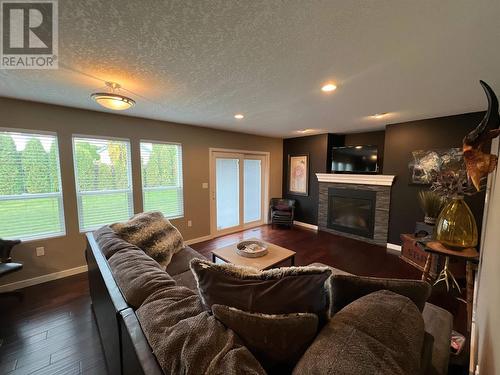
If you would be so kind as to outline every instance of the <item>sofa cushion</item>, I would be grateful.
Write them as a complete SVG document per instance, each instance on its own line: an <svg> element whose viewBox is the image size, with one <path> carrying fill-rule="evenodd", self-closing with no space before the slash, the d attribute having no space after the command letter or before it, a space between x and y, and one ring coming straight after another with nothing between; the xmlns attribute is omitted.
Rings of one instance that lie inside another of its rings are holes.
<svg viewBox="0 0 500 375"><path fill-rule="evenodd" d="M110 257L108 261L115 280L128 304L133 308L136 309L143 303L146 298L167 285L175 285L175 281L164 271L158 263L138 248L131 248L118 251L114 255Z"/></svg>
<svg viewBox="0 0 500 375"><path fill-rule="evenodd" d="M205 311L196 292L180 286L172 286L165 288L149 297L136 312L143 331L162 369L165 374L227 374L231 375L242 374L265 374L263 368L251 353L241 342L232 330L228 329L212 315Z"/></svg>
<svg viewBox="0 0 500 375"><path fill-rule="evenodd" d="M127 222L112 224L111 228L124 240L137 246L154 259L165 269L170 262L173 255L185 248L183 239L179 231L159 212L146 212L135 215Z"/></svg>
<svg viewBox="0 0 500 375"><path fill-rule="evenodd" d="M278 211L291 211L292 209L292 207L290 205L286 204L278 204L273 207L273 208Z"/></svg>
<svg viewBox="0 0 500 375"><path fill-rule="evenodd" d="M429 366L428 374L447 374L450 355L450 340L453 323L453 316L447 311L439 307L429 303L426 303L422 314L425 325L425 330L433 337L433 341L431 359L431 363Z"/></svg>
<svg viewBox="0 0 500 375"><path fill-rule="evenodd" d="M183 273L191 270L189 265L191 260L196 258L199 259L206 259L205 257L187 245L186 247L181 250L172 257L171 261L168 265L166 269L167 273L172 276Z"/></svg>
<svg viewBox="0 0 500 375"><path fill-rule="evenodd" d="M330 295L327 281L331 274L331 270L327 268L309 267L288 267L262 271L248 267L243 267L230 264L215 264L205 260L193 259L191 263L191 268L196 278L200 295L205 306L208 310L215 304L230 306L244 311L268 314L309 313L316 313L322 322L328 318Z"/></svg>
<svg viewBox="0 0 500 375"><path fill-rule="evenodd" d="M382 290L367 295L353 302L337 313L321 331L301 359L294 370L294 374L370 374L399 375L418 374L420 370L420 360L424 337L424 323L421 314L413 302L406 297L386 290Z"/></svg>
<svg viewBox="0 0 500 375"><path fill-rule="evenodd" d="M363 296L379 290L389 290L407 297L412 300L422 313L426 301L430 295L431 291L431 286L426 282L418 280L393 279L366 277L350 275L342 275L338 274L333 276L331 280L332 284L332 293L333 297L332 312L334 314L352 302Z"/></svg>
<svg viewBox="0 0 500 375"><path fill-rule="evenodd" d="M352 275L351 273L335 268L324 264L322 263L317 262L309 264L309 266L320 267L325 267L329 268L332 272L332 275L340 275L338 274L345 275Z"/></svg>
<svg viewBox="0 0 500 375"><path fill-rule="evenodd" d="M173 276L172 276L175 281L176 281L177 285L183 286L195 291L197 291L197 285L196 280L191 270L188 270L184 272Z"/></svg>
<svg viewBox="0 0 500 375"><path fill-rule="evenodd" d="M131 249L138 249L136 246L126 241L121 238L108 226L104 226L94 232L94 237L102 253L107 260L117 252L122 250Z"/></svg>
<svg viewBox="0 0 500 375"><path fill-rule="evenodd" d="M318 318L315 314L303 313L276 315L271 315L256 313L250 313L226 306L218 305L212 305L213 315L226 326L234 331L241 339L245 345L254 355L268 373L289 373L299 359L316 336L318 325Z"/></svg>

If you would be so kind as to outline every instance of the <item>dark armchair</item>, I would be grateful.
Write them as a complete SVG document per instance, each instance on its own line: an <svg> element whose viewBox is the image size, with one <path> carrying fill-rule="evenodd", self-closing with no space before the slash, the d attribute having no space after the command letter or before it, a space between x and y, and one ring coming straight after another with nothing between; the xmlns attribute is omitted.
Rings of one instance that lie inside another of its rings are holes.
<svg viewBox="0 0 500 375"><path fill-rule="evenodd" d="M291 228L293 224L294 218L295 200L290 199L272 198L270 203L270 207L269 212L271 224L274 227L275 224L288 226Z"/></svg>
<svg viewBox="0 0 500 375"><path fill-rule="evenodd" d="M23 265L20 263L13 263L10 254L13 247L17 245L22 242L19 240L4 240L0 239L0 278L10 273L18 271L22 269ZM22 294L18 292L8 292L0 294L3 296L14 296L22 299Z"/></svg>

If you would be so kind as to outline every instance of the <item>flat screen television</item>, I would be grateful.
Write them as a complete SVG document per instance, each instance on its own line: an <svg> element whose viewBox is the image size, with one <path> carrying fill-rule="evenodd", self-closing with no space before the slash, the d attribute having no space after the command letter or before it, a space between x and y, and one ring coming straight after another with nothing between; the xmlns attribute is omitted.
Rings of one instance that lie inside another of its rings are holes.
<svg viewBox="0 0 500 375"><path fill-rule="evenodd" d="M367 145L360 145L356 146L336 147L332 147L332 160L331 171L335 173L352 173L363 174L378 173L378 150L377 146Z"/></svg>

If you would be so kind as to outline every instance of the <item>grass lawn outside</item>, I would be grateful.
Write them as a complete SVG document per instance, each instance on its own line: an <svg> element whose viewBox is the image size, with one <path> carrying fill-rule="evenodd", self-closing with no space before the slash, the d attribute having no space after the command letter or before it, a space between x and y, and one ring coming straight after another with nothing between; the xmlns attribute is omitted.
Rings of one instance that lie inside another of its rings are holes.
<svg viewBox="0 0 500 375"><path fill-rule="evenodd" d="M59 212L59 197L49 197L48 198L26 199L0 201L0 238L18 238L22 239L50 234L63 234L65 225L61 222Z"/></svg>
<svg viewBox="0 0 500 375"><path fill-rule="evenodd" d="M94 195L83 195L81 199L82 209L79 211L83 213L80 228L86 230L96 228L104 225L126 220L134 213L129 211L129 207L133 211L133 203L128 201L133 199L127 192L120 192L118 193L114 193Z"/></svg>
<svg viewBox="0 0 500 375"><path fill-rule="evenodd" d="M48 198L24 199L0 201L0 238L18 238L22 239L53 234L64 234L64 225L60 218L59 197L50 197ZM128 210L129 206L129 195L125 193L109 193L111 194L87 195L82 196L83 219L82 228L93 228L119 221L127 220L131 215ZM182 194L182 190L156 190L145 192L144 201L144 211L160 210L167 216L181 216L183 211L182 200L178 203L178 195Z"/></svg>
<svg viewBox="0 0 500 375"><path fill-rule="evenodd" d="M144 202L144 211L160 211L167 217L176 217L183 216L183 205L182 188L176 190L171 189L167 190L154 190L150 191L146 190L143 198Z"/></svg>

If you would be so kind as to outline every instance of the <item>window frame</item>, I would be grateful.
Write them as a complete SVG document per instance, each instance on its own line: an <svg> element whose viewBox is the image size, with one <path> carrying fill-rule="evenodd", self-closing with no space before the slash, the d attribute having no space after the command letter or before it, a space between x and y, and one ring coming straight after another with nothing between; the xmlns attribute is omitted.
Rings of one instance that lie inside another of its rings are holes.
<svg viewBox="0 0 500 375"><path fill-rule="evenodd" d="M22 133L34 136L40 135L43 136L53 136L57 145L57 170L59 178L59 192L26 194L8 195L0 196L0 201L15 200L28 200L54 197L58 197L59 218L61 225L61 231L45 234L21 237L15 238L21 240L23 243L46 239L63 237L67 234L65 217L64 196L62 181L60 147L59 137L57 132L20 128L14 128L0 127L0 133ZM6 237L3 239L9 239L13 237Z"/></svg>
<svg viewBox="0 0 500 375"><path fill-rule="evenodd" d="M127 192L127 195L129 203L129 218L134 215L134 199L133 192L134 190L132 172L132 160L131 156L132 152L132 143L130 138L95 135L73 134L71 135L72 150L73 168L75 183L75 190L77 205L77 212L79 233L84 233L91 232L107 224L98 224L94 226L86 228L82 227L82 218L83 212L81 208L82 207L82 195L103 195L123 192ZM125 142L128 144L127 150L128 164L127 162L128 181L129 189L102 190L80 192L79 185L77 169L75 141L76 138L91 140L116 141Z"/></svg>
<svg viewBox="0 0 500 375"><path fill-rule="evenodd" d="M180 190L182 194L182 206L180 215L172 216L167 216L164 214L167 219L171 220L184 218L185 211L184 202L184 184L183 161L183 147L182 143L178 142L161 141L157 140L145 139L140 139L139 142L140 170L141 178L141 182L143 210L145 210L145 191L166 190ZM179 173L178 172L177 180L178 186L174 187L152 187L146 188L144 185L144 179L141 146L142 143L148 143L166 145L172 145L179 146L179 156L177 164Z"/></svg>

